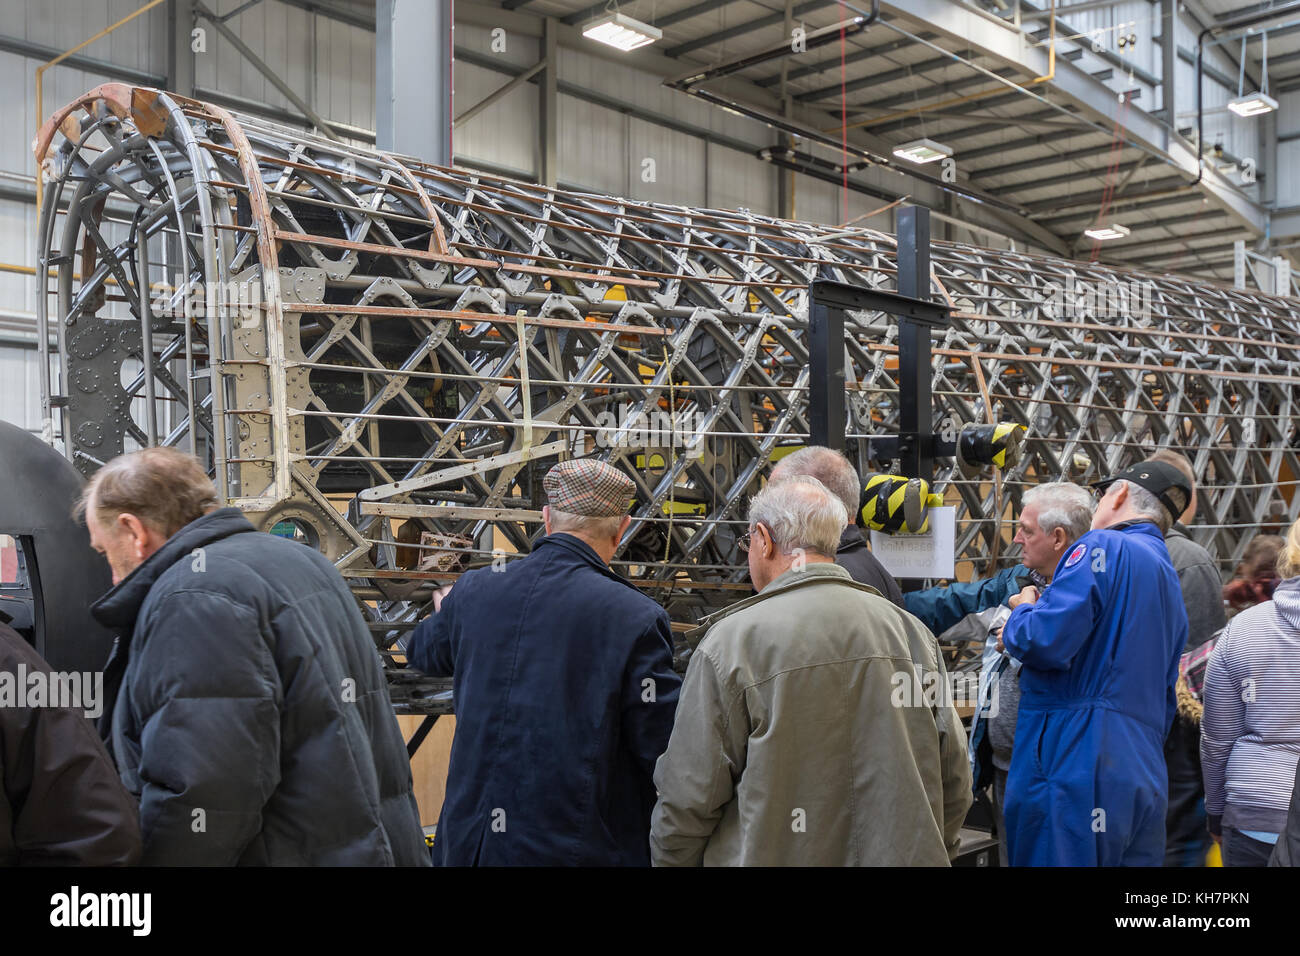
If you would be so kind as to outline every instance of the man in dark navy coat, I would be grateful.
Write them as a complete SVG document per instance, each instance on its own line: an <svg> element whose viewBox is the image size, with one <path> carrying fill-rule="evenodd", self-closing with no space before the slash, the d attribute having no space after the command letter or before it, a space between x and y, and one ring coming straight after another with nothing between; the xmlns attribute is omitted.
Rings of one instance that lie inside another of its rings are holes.
<svg viewBox="0 0 1300 956"><path fill-rule="evenodd" d="M542 511L547 534L525 558L466 573L413 633L408 650L411 665L434 676L453 676L457 721L446 792L433 850L435 862L445 865L649 865L648 829L656 795L652 774L671 732L681 680L673 670L669 619L663 609L610 569L609 563L631 521L626 509L635 489L631 480L610 465L586 458L558 463L543 479L549 503Z"/></svg>

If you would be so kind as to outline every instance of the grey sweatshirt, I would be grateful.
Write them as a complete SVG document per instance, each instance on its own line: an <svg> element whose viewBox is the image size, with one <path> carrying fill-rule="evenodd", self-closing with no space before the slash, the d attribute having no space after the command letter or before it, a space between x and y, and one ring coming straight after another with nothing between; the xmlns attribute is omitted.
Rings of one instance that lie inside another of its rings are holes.
<svg viewBox="0 0 1300 956"><path fill-rule="evenodd" d="M1201 747L1206 809L1213 833L1218 822L1235 828L1279 832L1285 827L1300 750L1300 576L1281 581L1272 600L1249 609L1234 617L1211 653L1205 681Z"/></svg>

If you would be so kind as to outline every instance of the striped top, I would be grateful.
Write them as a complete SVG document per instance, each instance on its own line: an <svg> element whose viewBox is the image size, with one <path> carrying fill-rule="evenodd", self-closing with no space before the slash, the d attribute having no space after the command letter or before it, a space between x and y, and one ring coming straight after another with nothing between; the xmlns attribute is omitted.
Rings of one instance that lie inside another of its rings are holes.
<svg viewBox="0 0 1300 956"><path fill-rule="evenodd" d="M1207 815L1222 815L1224 824L1242 829L1266 829L1274 831L1284 826L1300 757L1300 576L1280 582L1272 600L1249 609L1232 618L1210 657L1205 681L1201 749Z"/></svg>

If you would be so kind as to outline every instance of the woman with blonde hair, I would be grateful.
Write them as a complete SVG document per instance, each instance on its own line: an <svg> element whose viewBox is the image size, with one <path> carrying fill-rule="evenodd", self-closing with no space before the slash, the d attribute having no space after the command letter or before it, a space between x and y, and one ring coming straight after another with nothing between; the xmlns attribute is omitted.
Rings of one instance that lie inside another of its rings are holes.
<svg viewBox="0 0 1300 956"><path fill-rule="evenodd" d="M1224 866L1264 866L1286 826L1300 752L1300 524L1298 520L1288 531L1276 564L1279 580L1270 600L1246 609L1231 620L1211 653L1205 679L1201 753L1210 833L1222 844Z"/></svg>

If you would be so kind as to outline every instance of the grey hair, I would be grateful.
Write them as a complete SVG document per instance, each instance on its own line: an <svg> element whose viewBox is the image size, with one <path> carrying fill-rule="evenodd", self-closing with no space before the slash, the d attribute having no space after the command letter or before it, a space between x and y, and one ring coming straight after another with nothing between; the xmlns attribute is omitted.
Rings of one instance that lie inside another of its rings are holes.
<svg viewBox="0 0 1300 956"><path fill-rule="evenodd" d="M1064 529L1069 541L1074 541L1090 530L1094 508L1092 496L1088 490L1076 484L1068 482L1055 482L1037 485L1023 495L1022 510L1032 505L1038 508L1037 520L1040 529L1049 534L1057 528Z"/></svg>
<svg viewBox="0 0 1300 956"><path fill-rule="evenodd" d="M846 524L853 522L860 508L862 490L857 471L842 452L823 446L808 446L791 453L778 462L772 473L772 481L784 480L797 475L808 476L817 479L839 499L845 507L848 517Z"/></svg>
<svg viewBox="0 0 1300 956"><path fill-rule="evenodd" d="M549 513L551 521L551 533L574 533L595 538L599 540L611 538L616 534L623 519L624 515L606 516L592 516L578 515L551 508Z"/></svg>
<svg viewBox="0 0 1300 956"><path fill-rule="evenodd" d="M835 494L817 479L806 475L795 475L790 477L770 482L752 499L750 505L749 526L751 531L760 521L771 530L775 545L782 553L789 554L799 549L833 557L837 549L841 535L848 522L847 513L843 504Z"/></svg>
<svg viewBox="0 0 1300 956"><path fill-rule="evenodd" d="M1130 504L1134 510L1144 517L1155 521L1163 535L1167 535L1173 524L1173 517L1159 499L1149 491L1134 483L1120 478L1116 483L1126 486Z"/></svg>

